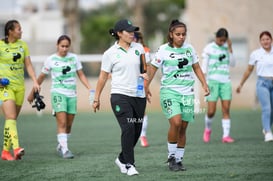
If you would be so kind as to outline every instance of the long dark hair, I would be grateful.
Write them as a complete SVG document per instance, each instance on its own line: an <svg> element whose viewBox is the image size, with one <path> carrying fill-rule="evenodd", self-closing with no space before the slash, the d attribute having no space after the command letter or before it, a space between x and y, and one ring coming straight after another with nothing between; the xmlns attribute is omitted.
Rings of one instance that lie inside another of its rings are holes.
<svg viewBox="0 0 273 181"><path fill-rule="evenodd" d="M60 43L62 40L66 40L70 43L68 44L71 45L71 40L69 36L67 35L62 35L58 38L57 43L57 45L60 44Z"/></svg>
<svg viewBox="0 0 273 181"><path fill-rule="evenodd" d="M9 20L5 25L4 32L4 36L6 36L2 39L6 44L10 43L8 41L9 32L10 30L14 30L15 28L15 24L19 24L20 23L16 20Z"/></svg>
<svg viewBox="0 0 273 181"><path fill-rule="evenodd" d="M187 28L186 24L183 24L185 23L178 21L180 20L174 19L176 20L172 20L169 26L169 31L167 36L167 40L168 40L170 46L172 46L173 42L173 38L170 37L170 32L173 32L176 28L180 27L184 27L185 28L185 32L187 32Z"/></svg>

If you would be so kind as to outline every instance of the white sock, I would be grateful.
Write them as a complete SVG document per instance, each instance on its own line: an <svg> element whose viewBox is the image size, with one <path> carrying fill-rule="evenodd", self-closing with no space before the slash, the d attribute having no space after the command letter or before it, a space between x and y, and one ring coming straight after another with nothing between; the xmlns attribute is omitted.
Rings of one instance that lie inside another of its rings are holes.
<svg viewBox="0 0 273 181"><path fill-rule="evenodd" d="M59 133L61 134L57 134L57 139L59 143L61 146L63 154L68 150L67 138L67 134L63 133Z"/></svg>
<svg viewBox="0 0 273 181"><path fill-rule="evenodd" d="M168 159L170 156L174 156L176 152L177 148L177 143L169 143L168 141Z"/></svg>
<svg viewBox="0 0 273 181"><path fill-rule="evenodd" d="M209 118L206 114L205 119L205 128L211 130L212 120L214 118Z"/></svg>
<svg viewBox="0 0 273 181"><path fill-rule="evenodd" d="M144 115L142 127L141 134L140 136L146 136L146 132L148 124L148 116L146 115Z"/></svg>
<svg viewBox="0 0 273 181"><path fill-rule="evenodd" d="M71 136L71 133L67 133L67 139L68 141Z"/></svg>
<svg viewBox="0 0 273 181"><path fill-rule="evenodd" d="M230 119L222 119L222 123L223 133L223 137L225 137L229 136L230 132L230 128L231 122L230 124Z"/></svg>
<svg viewBox="0 0 273 181"><path fill-rule="evenodd" d="M183 157L184 157L184 153L185 149L183 148L177 148L175 155L176 161L177 163L182 161Z"/></svg>

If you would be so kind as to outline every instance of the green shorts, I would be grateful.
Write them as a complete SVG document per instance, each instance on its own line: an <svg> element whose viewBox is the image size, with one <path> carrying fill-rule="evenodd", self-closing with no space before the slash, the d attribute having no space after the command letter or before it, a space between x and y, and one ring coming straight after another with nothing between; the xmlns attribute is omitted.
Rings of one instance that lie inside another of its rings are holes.
<svg viewBox="0 0 273 181"><path fill-rule="evenodd" d="M169 119L176 115L180 114L183 121L192 122L194 119L194 95L182 95L175 91L166 89L161 89L160 94L160 101L162 110L167 119Z"/></svg>
<svg viewBox="0 0 273 181"><path fill-rule="evenodd" d="M11 88L7 86L8 87L1 87L0 90L0 101L3 102L7 100L14 100L16 105L21 106L22 106L22 105L24 101L25 89L24 87L16 89L16 90Z"/></svg>
<svg viewBox="0 0 273 181"><path fill-rule="evenodd" d="M75 97L68 97L62 94L54 92L52 92L51 95L51 101L52 107L55 113L56 112L66 112L70 114L76 114L77 112L77 98Z"/></svg>
<svg viewBox="0 0 273 181"><path fill-rule="evenodd" d="M232 98L232 87L230 82L228 83L220 83L216 81L208 81L208 85L210 90L210 95L206 97L207 102L208 101L215 102L218 100L219 97L221 100L231 100Z"/></svg>

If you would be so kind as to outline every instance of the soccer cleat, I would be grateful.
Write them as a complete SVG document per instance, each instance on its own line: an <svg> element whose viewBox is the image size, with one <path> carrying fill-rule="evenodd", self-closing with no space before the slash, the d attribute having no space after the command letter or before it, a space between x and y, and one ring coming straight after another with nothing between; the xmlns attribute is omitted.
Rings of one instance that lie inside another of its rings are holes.
<svg viewBox="0 0 273 181"><path fill-rule="evenodd" d="M222 143L233 143L234 142L234 138L233 140L230 136L227 136L222 138Z"/></svg>
<svg viewBox="0 0 273 181"><path fill-rule="evenodd" d="M134 165L128 164L126 164L127 174L129 176L138 175L139 173L136 169Z"/></svg>
<svg viewBox="0 0 273 181"><path fill-rule="evenodd" d="M14 159L14 158L9 151L3 150L1 156L2 160L13 161Z"/></svg>
<svg viewBox="0 0 273 181"><path fill-rule="evenodd" d="M69 150L68 150L61 156L65 159L73 159L74 157L73 153Z"/></svg>
<svg viewBox="0 0 273 181"><path fill-rule="evenodd" d="M16 149L14 149L14 159L16 160L20 160L25 153L25 152L24 148L20 148L20 147Z"/></svg>
<svg viewBox="0 0 273 181"><path fill-rule="evenodd" d="M183 162L178 162L177 164L178 166L180 171L186 171L186 169L182 163Z"/></svg>
<svg viewBox="0 0 273 181"><path fill-rule="evenodd" d="M115 163L120 169L120 172L123 173L127 173L127 170L126 165L120 162L119 158L116 158Z"/></svg>
<svg viewBox="0 0 273 181"><path fill-rule="evenodd" d="M167 161L169 168L171 171L179 171L180 169L179 165L176 163L176 158L174 156L170 156Z"/></svg>
<svg viewBox="0 0 273 181"><path fill-rule="evenodd" d="M140 138L141 146L144 147L148 147L149 146L146 136L141 136Z"/></svg>
<svg viewBox="0 0 273 181"><path fill-rule="evenodd" d="M206 128L205 129L203 135L203 141L206 143L210 141L211 130Z"/></svg>
<svg viewBox="0 0 273 181"><path fill-rule="evenodd" d="M267 132L263 135L266 135L263 137L265 137L264 141L266 142L270 142L273 141L273 136L271 132Z"/></svg>

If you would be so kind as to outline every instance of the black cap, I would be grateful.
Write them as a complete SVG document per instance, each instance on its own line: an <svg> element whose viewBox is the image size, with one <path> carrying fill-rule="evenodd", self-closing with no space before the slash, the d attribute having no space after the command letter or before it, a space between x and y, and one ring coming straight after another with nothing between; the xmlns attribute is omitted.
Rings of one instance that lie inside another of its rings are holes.
<svg viewBox="0 0 273 181"><path fill-rule="evenodd" d="M131 21L130 21L126 19L123 19L119 21L115 24L114 29L114 31L117 32L125 30L125 31L130 32L139 31L139 27L133 26Z"/></svg>

